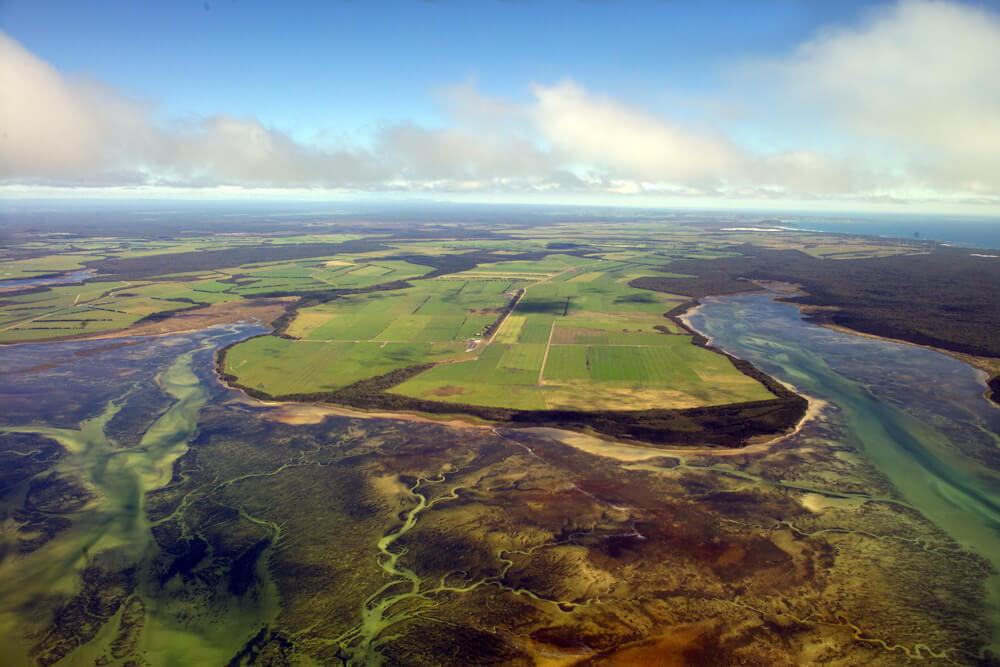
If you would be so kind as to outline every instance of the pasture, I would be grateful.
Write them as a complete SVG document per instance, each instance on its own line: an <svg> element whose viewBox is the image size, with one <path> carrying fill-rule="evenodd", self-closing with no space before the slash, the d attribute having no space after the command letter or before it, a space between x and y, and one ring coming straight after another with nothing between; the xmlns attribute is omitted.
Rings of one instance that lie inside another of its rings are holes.
<svg viewBox="0 0 1000 667"><path fill-rule="evenodd" d="M738 371L725 357L690 344L690 336L677 334L677 328L661 315L681 301L627 286L631 265L605 263L606 271L593 271L593 261L580 261L578 267L563 259L567 267L551 278L528 285L521 301L493 339L474 360L437 366L391 389L391 393L460 404L529 409L641 409L653 407L688 407L773 398L762 385ZM498 263L490 266L491 271L524 271L520 263Z"/></svg>
<svg viewBox="0 0 1000 667"><path fill-rule="evenodd" d="M263 296L296 296L304 298L278 335L258 337L235 346L227 353L226 368L243 385L274 395L328 392L399 369L430 362L437 365L390 389L393 394L447 403L522 409L631 409L688 407L771 398L765 387L738 371L726 358L693 345L664 314L686 298L629 287L631 279L650 275L672 259L732 257L728 239L707 242L695 231L676 226L664 236L653 222L615 229L562 223L546 228L512 231L506 239L388 239L378 235L313 233L275 237L207 235L172 239L107 239L70 243L60 238L24 245L29 255L49 243L53 253L32 259L4 258L1 269L7 278L76 269L98 260L131 272L80 285L55 286L0 298L0 342L40 340L121 330L147 317L166 317L179 310ZM521 299L490 338L489 333L522 289ZM828 243L813 250L833 257L839 246ZM839 249L847 253L870 250L856 245ZM260 248L275 247L273 262ZM314 245L318 255L305 257Z"/></svg>
<svg viewBox="0 0 1000 667"><path fill-rule="evenodd" d="M465 347L457 344L349 342L311 342L290 340L271 336L264 336L249 340L231 349L228 353L226 371L240 378L240 383L275 395L329 391L344 387L360 380L417 364L451 358L460 353Z"/></svg>

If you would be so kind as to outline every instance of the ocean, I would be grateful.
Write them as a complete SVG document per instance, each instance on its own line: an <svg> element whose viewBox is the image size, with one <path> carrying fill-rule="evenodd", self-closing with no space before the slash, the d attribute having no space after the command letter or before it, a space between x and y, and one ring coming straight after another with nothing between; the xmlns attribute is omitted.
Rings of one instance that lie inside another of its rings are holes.
<svg viewBox="0 0 1000 667"><path fill-rule="evenodd" d="M804 217L792 219L781 219L786 223L801 228L827 232L863 234L895 238L934 240L955 246L991 249L1000 249L1000 217L990 218L953 217L945 216L885 214L866 214L855 216L839 218Z"/></svg>

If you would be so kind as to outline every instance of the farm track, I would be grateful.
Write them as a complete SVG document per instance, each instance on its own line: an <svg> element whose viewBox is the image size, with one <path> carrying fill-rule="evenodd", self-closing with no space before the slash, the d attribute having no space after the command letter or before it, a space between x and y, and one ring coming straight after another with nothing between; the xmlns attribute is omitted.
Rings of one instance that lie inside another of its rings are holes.
<svg viewBox="0 0 1000 667"><path fill-rule="evenodd" d="M546 346L538 376L537 384L541 387L542 383L544 370L546 365L550 349L555 328L555 321L554 319L550 327L549 335Z"/></svg>

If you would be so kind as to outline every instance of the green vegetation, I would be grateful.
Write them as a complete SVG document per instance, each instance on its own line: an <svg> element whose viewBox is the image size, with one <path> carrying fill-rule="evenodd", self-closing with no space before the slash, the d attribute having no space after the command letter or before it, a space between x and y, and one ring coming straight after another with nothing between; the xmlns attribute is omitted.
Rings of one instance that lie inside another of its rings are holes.
<svg viewBox="0 0 1000 667"><path fill-rule="evenodd" d="M336 391L356 382L410 366L437 362L435 366L389 390L401 396L446 403L461 411L468 405L525 410L569 409L634 410L654 408L682 408L773 399L773 395L758 382L739 372L726 358L693 346L662 314L680 302L627 286L633 266L592 256L553 254L542 259L484 263L463 271L413 283L405 288L343 295L313 306L299 307L280 334L235 346L228 354L226 369L240 384L274 396ZM582 363L570 372L546 371L551 349L569 345L582 345Z"/></svg>
<svg viewBox="0 0 1000 667"><path fill-rule="evenodd" d="M245 384L250 377L249 386L276 395L328 391L341 388L367 378L430 360L449 358L460 352L463 346L454 344L351 342L329 342L319 343L301 342L274 336L262 336L246 342L231 350L227 358L227 370L241 378Z"/></svg>
<svg viewBox="0 0 1000 667"><path fill-rule="evenodd" d="M63 273L84 268L84 262L96 260L100 256L63 253L59 253L25 259L0 262L0 280L27 279L36 277ZM51 248L50 252L55 250L58 248Z"/></svg>
<svg viewBox="0 0 1000 667"><path fill-rule="evenodd" d="M683 301L627 286L638 268L632 263L608 262L593 253L587 256L554 255L546 260L489 263L432 278L360 293L327 293L304 298L271 336L263 336L232 347L220 355L219 369L231 382L262 398L330 402L366 408L469 415L493 421L592 429L618 437L660 442L741 443L756 434L780 431L799 418L805 402L754 369L692 343L690 334L663 315ZM460 266L468 257L459 254L453 263Z"/></svg>
<svg viewBox="0 0 1000 667"><path fill-rule="evenodd" d="M119 273L75 285L0 287L0 340L8 342L151 330L148 325L259 318L275 332L244 341L250 327L216 328L176 336L6 347L0 442L0 564L7 586L0 605L8 662L20 664L564 664L750 664L988 662L992 616L985 592L996 551L988 487L997 458L996 438L970 406L976 383L929 369L919 356L886 365L906 376L888 385L905 399L882 403L866 384L882 355L879 342L840 336L840 355L869 373L852 378L808 345L794 312L779 317L761 306L714 319L727 346L776 361L783 374L824 400L833 406L775 445L709 452L774 439L801 419L807 402L746 362L721 354L675 319L699 293L752 287L738 235L645 220L588 225L572 220L540 228L437 224L322 234L310 225L248 233L145 238L14 237L0 260L30 276L96 261ZM967 276L933 270L934 254L877 259L893 249L831 242L829 237L779 236L765 240L773 253L796 243L810 255L776 254L768 270L823 280L844 294L838 270L865 276L886 300L901 293L890 270L880 283L872 266L928 267L956 299ZM459 427L401 415L403 411L490 423ZM315 401L393 413L389 419L306 404ZM229 390L218 378L254 397L286 400L265 406ZM922 389L940 376L941 403ZM944 518L936 528L920 515L926 506ZM268 301L267 317L250 305Z"/></svg>
<svg viewBox="0 0 1000 667"><path fill-rule="evenodd" d="M221 328L170 338L9 347L0 418L0 510L6 518L0 620L10 664L424 665L523 664L579 661L583 643L599 648L586 662L660 664L665 657L698 664L807 664L816 662L817 648L849 665L975 657L989 642L988 565L897 498L883 476L862 457L842 410L830 410L779 446L718 458L705 455L704 445L740 443L749 434L768 435L787 421L773 402L688 410L632 413L481 410L482 417L513 424L592 428L616 436L689 442L698 450L665 452L572 434L496 428L459 428L418 420L359 418L312 405L254 405L221 386L203 363L206 351L241 334ZM376 407L394 397L381 391L423 370L419 366L356 383L333 397L339 402ZM920 448L934 446L935 434L921 425L883 429L887 413L872 412L870 433L899 448L896 433L912 430ZM515 367L534 366L538 344L502 343L482 350ZM588 344L550 345L549 356L585 366ZM986 452L996 449L973 415L960 424ZM954 520L950 512L946 523L995 541L987 523ZM869 396L848 377L826 383L823 368L819 382ZM952 415L971 394L949 392L944 410ZM918 466L918 456L893 456L896 466ZM661 335L677 343L663 352L689 347L686 337ZM452 407L428 401L428 412Z"/></svg>
<svg viewBox="0 0 1000 667"><path fill-rule="evenodd" d="M787 299L802 305L833 309L817 314L817 318L864 332L976 355L1000 358L1000 290L1000 263L992 258L976 257L968 251L944 247L922 254L900 254L880 258L821 260L796 250L773 250L751 245L738 246L739 256L710 261L671 261L664 269L698 277L692 278L653 276L632 281L633 286L695 297L757 288L749 280L781 281L801 285L806 294Z"/></svg>
<svg viewBox="0 0 1000 667"><path fill-rule="evenodd" d="M41 243L26 239L4 261L14 276L40 270L91 267L101 275L82 284L16 288L0 291L0 343L89 336L202 312L207 320L221 309L262 297L287 299L273 334L248 341L227 351L223 371L236 383L261 396L317 396L354 405L485 416L492 410L530 412L635 413L790 400L747 367L698 344L680 322L665 316L694 297L755 289L744 269L746 250L731 243L741 234L639 222L615 228L558 223L545 228L481 231L444 226L438 233L411 227L393 232L324 234L306 230L267 237L257 234L198 236L180 238L83 240L71 244L59 235ZM872 243L781 233L764 239L782 259L793 244L817 257L852 258L820 260L798 254L817 265L923 260L922 248L897 249L905 256L860 260L894 251ZM231 309L245 318L253 311Z"/></svg>

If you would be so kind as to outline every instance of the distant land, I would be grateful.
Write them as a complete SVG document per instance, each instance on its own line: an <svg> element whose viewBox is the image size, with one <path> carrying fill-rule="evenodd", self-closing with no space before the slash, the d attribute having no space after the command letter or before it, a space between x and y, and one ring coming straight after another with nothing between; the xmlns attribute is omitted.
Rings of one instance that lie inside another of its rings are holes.
<svg viewBox="0 0 1000 667"><path fill-rule="evenodd" d="M923 238L807 231L774 216L544 207L348 206L330 213L311 205L162 203L76 206L63 202L4 214L0 228L0 579L0 627L17 664L551 664L907 664L917 658L961 664L995 664L1000 651L999 568L1000 411L983 397L1000 400L1000 258Z"/></svg>

